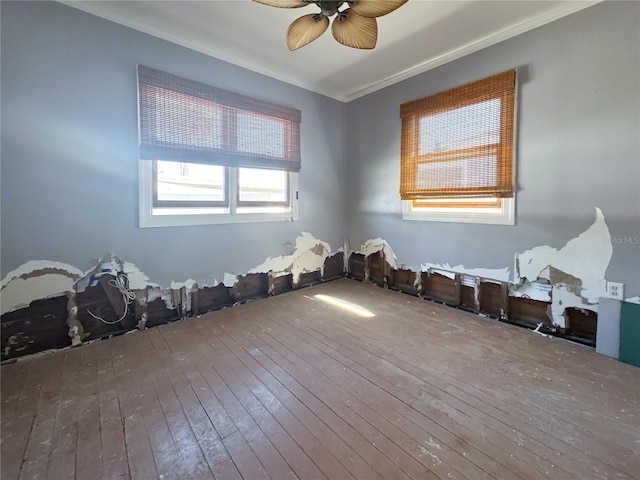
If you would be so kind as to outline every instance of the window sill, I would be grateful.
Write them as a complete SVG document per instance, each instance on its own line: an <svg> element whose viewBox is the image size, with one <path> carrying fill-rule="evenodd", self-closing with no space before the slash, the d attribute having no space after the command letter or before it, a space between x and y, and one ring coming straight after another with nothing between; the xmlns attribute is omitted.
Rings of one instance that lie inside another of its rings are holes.
<svg viewBox="0 0 640 480"><path fill-rule="evenodd" d="M503 199L501 208L436 208L414 207L411 201L403 201L402 210L402 216L403 220L460 223L490 224L501 225L515 225L515 198Z"/></svg>
<svg viewBox="0 0 640 480"><path fill-rule="evenodd" d="M172 214L167 215L147 213L146 216L141 210L140 215L139 228L165 227L207 225L270 222L292 222L298 220L297 215L290 213L278 213L216 214L182 214L178 215Z"/></svg>

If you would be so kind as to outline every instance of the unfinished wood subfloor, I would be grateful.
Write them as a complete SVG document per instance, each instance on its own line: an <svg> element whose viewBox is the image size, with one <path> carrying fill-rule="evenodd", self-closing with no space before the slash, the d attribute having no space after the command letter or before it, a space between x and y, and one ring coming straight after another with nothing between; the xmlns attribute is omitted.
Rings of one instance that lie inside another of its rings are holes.
<svg viewBox="0 0 640 480"><path fill-rule="evenodd" d="M29 358L2 367L2 479L277 479L508 479L640 479L640 370L595 353L592 349L356 281L343 279L69 350ZM374 316L365 318L315 296L324 295L368 309Z"/></svg>

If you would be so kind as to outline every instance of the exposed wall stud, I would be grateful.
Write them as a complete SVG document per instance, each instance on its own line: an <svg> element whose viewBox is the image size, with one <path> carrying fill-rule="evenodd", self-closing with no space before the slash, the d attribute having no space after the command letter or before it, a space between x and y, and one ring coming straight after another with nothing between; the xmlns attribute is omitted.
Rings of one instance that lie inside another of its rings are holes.
<svg viewBox="0 0 640 480"><path fill-rule="evenodd" d="M75 291L68 291L67 296L68 300L67 305L68 315L67 320L67 324L69 328L68 333L71 340L71 345L76 346L81 344L85 335L83 327L81 323L78 319L78 308L76 300L76 295Z"/></svg>

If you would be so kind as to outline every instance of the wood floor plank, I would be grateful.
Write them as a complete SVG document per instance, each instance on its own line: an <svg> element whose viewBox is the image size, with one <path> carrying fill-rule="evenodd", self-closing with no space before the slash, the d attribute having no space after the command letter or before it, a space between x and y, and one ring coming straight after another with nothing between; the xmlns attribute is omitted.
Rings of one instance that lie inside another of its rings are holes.
<svg viewBox="0 0 640 480"><path fill-rule="evenodd" d="M189 382L185 377L183 369L178 366L186 360L179 354L176 364L163 361L165 368L169 367L172 373L170 379L177 397L210 469L214 476L231 479L240 478L240 474L225 447L220 436L194 392ZM168 345L179 346L179 337L190 335L190 329L176 329L175 324L166 326L160 330Z"/></svg>
<svg viewBox="0 0 640 480"><path fill-rule="evenodd" d="M34 361L36 356L25 361L17 362L3 366L0 377L2 396L2 407L0 411L0 420L2 428L0 455L2 462L2 474L8 479L15 479L19 478L24 459L27 446L36 416L37 405L44 379L43 370L37 368L38 362Z"/></svg>
<svg viewBox="0 0 640 480"><path fill-rule="evenodd" d="M50 455L47 476L49 478L57 478L61 480L75 478L76 455L78 434L77 425L79 396L78 398L80 361L81 355L80 349L74 348L67 351L65 355L65 360L62 366L61 389L55 421L55 426L52 436L52 450Z"/></svg>
<svg viewBox="0 0 640 480"><path fill-rule="evenodd" d="M485 427L464 409L460 410L449 406L455 398L437 399L431 395L433 387L425 384L421 379L390 363L384 354L379 355L373 354L361 348L360 339L344 333L335 327L335 322L329 323L317 319L313 324L298 324L299 328L308 334L312 342L320 348L336 352L332 354L342 363L370 379L403 402L402 410L409 413L410 418L416 416L406 408L411 407L425 416L425 419L416 418L416 423L423 426L428 431L440 431L445 444L475 444L491 459L498 460L513 469L512 474L517 473L520 478L527 478L530 474L530 464L540 474L553 478L571 478L567 472L554 470L553 464L546 462L546 459L523 449L516 450L516 456L510 448L512 444L511 439ZM457 432L471 439L467 443L459 437L454 436ZM475 450L467 447L463 452L468 458ZM487 459L479 458L480 462L486 465Z"/></svg>
<svg viewBox="0 0 640 480"><path fill-rule="evenodd" d="M599 427L599 434L595 435L583 426L579 427L573 422L567 421L564 414L557 414L557 395L566 398L565 402L570 404L571 384L560 384L557 389L541 388L536 393L534 386L538 385L537 379L529 377L522 384L522 371L534 370L535 361L534 357L528 363L512 368L520 381L517 388L510 386L505 388L503 371L499 376L483 374L483 382L479 385L467 371L456 372L452 375L436 372L437 376L451 379L463 387L467 391L485 399L490 405L502 404L502 415L517 413L519 418L525 418L544 433L547 444L551 435L552 441L568 443L569 448L584 452L591 458L597 459L615 469L624 468L631 476L637 468L627 465L628 460L638 459L638 455L632 455L635 449L632 435L627 439L626 448L616 449L614 442L607 442L600 433L614 427L611 422L607 422ZM570 347L572 351L584 352L584 347L567 344L564 340L552 339L539 339L533 334L533 339L539 347L548 341L558 346ZM443 361L453 361L454 357L445 352L438 352ZM601 409L585 404L585 410L599 413ZM640 386L634 390L636 394L630 398L633 404L640 394ZM640 426L638 418L627 417L627 422ZM586 424L593 417L598 415L583 416ZM510 398L514 399L515 408L511 403ZM634 430L628 428L627 435ZM606 364L608 359L601 358Z"/></svg>
<svg viewBox="0 0 640 480"><path fill-rule="evenodd" d="M130 472L127 457L123 421L118 394L118 385L114 373L109 341L95 343L92 347L96 349L97 369L99 384L100 435L100 441L102 452L102 472L104 478L130 479Z"/></svg>
<svg viewBox="0 0 640 480"><path fill-rule="evenodd" d="M409 453L394 442L406 443L403 433L363 405L344 388L328 379L322 372L303 362L282 345L274 337L263 331L256 331L257 336L264 341L262 350L326 404L330 404L333 410L352 424L375 446L385 453L400 469L413 478L436 478L425 465L419 462L419 452L414 451L415 445L408 446Z"/></svg>
<svg viewBox="0 0 640 480"><path fill-rule="evenodd" d="M62 365L67 352L61 352L60 361L48 363L41 361L37 368L41 368L46 371L38 399L33 426L31 430L20 473L20 479L28 480L36 478L46 478L49 459L52 447L52 439L55 426L55 419L61 392Z"/></svg>
<svg viewBox="0 0 640 480"><path fill-rule="evenodd" d="M118 379L118 396L130 475L132 480L151 478L157 478L158 475L144 422L142 411L143 400L140 393L140 387L150 380L130 373L137 367L137 349L127 348L127 344L132 336L128 335L114 338L109 342L113 363L114 373Z"/></svg>
<svg viewBox="0 0 640 480"><path fill-rule="evenodd" d="M193 432L171 381L172 376L178 374L178 370L174 366L170 352L170 348L166 343L160 332L161 327L144 332L151 340L155 349L162 353L158 358L161 368L153 370L152 377L158 400L175 444L184 469L186 478L214 478L203 452Z"/></svg>
<svg viewBox="0 0 640 480"><path fill-rule="evenodd" d="M213 478L212 474L203 463L192 465L186 464L183 458L179 453L180 449L174 440L171 429L163 410L156 388L155 377L163 375L165 371L157 351L149 335L139 335L135 338L138 340L134 348L144 353L138 361L136 369L142 377L151 380L142 383L143 387L140 392L144 399L143 417L150 444L159 478L166 480L185 478L190 478L197 473L202 478Z"/></svg>
<svg viewBox="0 0 640 480"><path fill-rule="evenodd" d="M77 479L98 480L102 479L102 452L100 440L100 417L99 388L96 349L94 345L87 345L86 348L79 348L80 354L80 373L77 384L79 402L78 407L77 447L75 471Z"/></svg>
<svg viewBox="0 0 640 480"><path fill-rule="evenodd" d="M474 467L465 456L444 448L434 450L433 445L440 445L427 431L419 429L397 409L398 405L393 404L395 397L389 396L376 385L357 375L334 360L331 356L317 350L310 344L301 344L292 339L287 330L276 327L272 322L268 327L283 345L287 346L294 355L310 367L314 365L332 380L344 388L351 387L350 402L370 412L373 421L382 426L393 441L419 462L439 476L459 478L490 478L489 474L481 468Z"/></svg>
<svg viewBox="0 0 640 480"><path fill-rule="evenodd" d="M260 381L246 365L241 362L231 350L227 349L226 345L215 336L210 336L211 356L217 364L225 364L242 382L251 392L254 396L309 457L320 470L329 478L342 478L346 480L354 478L322 442L309 432L306 427L269 388ZM226 352L225 356L220 356L219 352Z"/></svg>
<svg viewBox="0 0 640 480"><path fill-rule="evenodd" d="M404 395L396 371L390 375L391 381L371 369L370 364L375 362L375 358L370 355L355 356L368 365L366 368L340 353L334 346L322 341L305 331L305 326L301 325L297 328L290 328L296 326L289 323L283 328L296 336L295 341L299 339L310 347L327 352L336 363L338 375L342 366L355 390L362 395L361 399L380 397L380 393L371 392L371 386L379 387L386 395L380 407L388 412L396 412L396 415L386 417L395 424L402 426L403 430L412 433L413 438L422 439L423 454L432 455L433 462L444 461L456 465L461 465L467 460L492 475L499 477L517 476L523 479L530 478L530 468L514 457L504 454L504 445L493 445L482 430L467 428L464 423L449 422L439 417L441 423L432 420L430 416L414 409L412 404L416 398L411 395ZM474 466L465 475L473 477L477 475ZM349 344L343 351L352 354ZM457 448L450 449L453 444Z"/></svg>
<svg viewBox="0 0 640 480"><path fill-rule="evenodd" d="M379 473L383 478L408 479L409 477L393 463L351 424L344 419L339 413L332 410L331 406L325 403L299 382L266 354L263 350L264 346L258 338L241 330L237 332L229 327L224 327L225 333L243 346L253 359L266 370L316 415L333 431L337 434L360 455L370 468ZM372 475L364 478L376 478Z"/></svg>
<svg viewBox="0 0 640 480"><path fill-rule="evenodd" d="M201 376L224 408L269 475L273 479L293 479L298 478L294 472L258 425L222 379L214 368L206 354L202 352L203 347L199 347L194 351L190 352L189 358L184 356L185 360L193 359L192 367L194 372ZM161 334L154 332L149 332L156 337Z"/></svg>
<svg viewBox="0 0 640 480"><path fill-rule="evenodd" d="M621 428L608 440L612 442L621 441L624 446L634 439L628 438L628 430L624 428L626 418L634 419L631 411L638 407L638 402L625 397L619 398L615 395L616 387L627 385L631 378L625 374L629 369L619 368L607 375L597 377L602 382L600 388L613 387L613 393L604 400L598 397L598 389L594 387L593 373L584 368L584 362L566 362L566 354L583 356L592 353L592 349L581 345L571 344L571 349L555 349L554 355L540 354L539 348L548 350L546 343L568 343L559 339L546 340L536 335L522 335L522 329L508 325L486 320L466 312L454 311L464 322L443 321L438 317L450 313L452 309L427 301L427 312L432 311L421 325L431 338L436 338L443 333L450 334L454 331L465 340L464 345L459 342L444 343L448 350L457 350L458 354L471 354L479 360L489 356L498 368L518 368L516 373L528 375L533 385L528 382L522 385L522 392L531 393L531 387L535 386L534 393L541 390L540 380L545 379L548 387L554 388L552 375L548 375L549 369L561 371L571 387L572 392L579 392L581 398L585 403L590 402L591 408L603 408L602 414L593 418L580 418L579 423L582 427L590 425L592 420L608 422L608 428L603 432L595 422L594 427L595 433L607 433L618 424ZM407 328L411 329L412 325L399 315L393 325L393 332L407 338L408 345L413 341L412 337L407 335ZM557 402L554 407L562 410L563 421L569 421L576 412L567 406L567 402ZM533 368L522 368L522 365L514 365L508 361L512 356L521 357L526 355L533 361L525 365ZM497 349L488 336L474 333L491 328L491 337L504 340ZM403 296L406 302L416 302L413 298ZM611 407L618 410L615 415L610 415ZM602 358L603 362L613 363L612 359ZM375 297L375 293L369 292L369 299ZM521 335L513 335L513 331L519 331ZM531 404L531 408L538 408L538 404ZM640 446L636 452L640 454ZM570 369L565 365L572 365Z"/></svg>
<svg viewBox="0 0 640 480"><path fill-rule="evenodd" d="M520 397L519 388L506 392L503 384L484 382L486 375L483 371L482 389L477 389L475 377L471 376L464 368L458 371L449 373L446 369L434 372L434 376L440 378L449 378L463 390L472 394L486 399L487 406L503 402L502 399L508 392L511 397ZM578 432L572 435L562 430L569 428L562 419L557 417L551 420L545 419L545 415L533 415L529 412L521 411L520 416L514 419L524 418L534 423L534 428L538 428L542 431L545 443L557 444L560 452L568 444L561 444L566 441L570 442L567 448L572 448L578 455L585 450L580 450L581 444L576 445L577 438L583 439ZM618 467L622 467L632 476L636 465L627 465L628 461L634 462L632 456L622 454L616 458L622 462L611 462L616 465L607 464L610 459L602 459L603 455L597 448L599 441L594 444L588 452L589 461L592 461L594 456L602 460L593 467L598 471L610 471L613 476L617 470L620 474ZM424 361L417 352L424 351L425 345L413 346L411 336L405 332L395 333L398 338L402 338L402 348L398 345L386 351L400 355L407 351L413 352L422 368L430 369L429 362ZM453 365L462 363L459 358L441 349L437 351L437 356L442 359L444 364ZM514 409L513 405L505 403L502 411L498 414L498 418L513 415ZM383 343L389 345L389 340L395 334L384 327L378 338L384 338ZM376 338L367 337L367 333L355 328L353 332L354 336L364 336L372 340ZM439 345L435 343L427 343L426 348L431 349L437 349ZM528 425L524 428L535 436L535 432ZM541 397L538 402L547 405L547 399ZM493 387L492 391L486 392L487 383ZM515 333L524 334L519 328ZM462 365L472 370L471 365ZM611 449L613 445L607 444L607 448ZM425 337L425 341L430 342L429 337ZM515 402L517 412L519 402ZM553 435L549 440L549 433ZM495 397L498 392L501 396Z"/></svg>
<svg viewBox="0 0 640 480"><path fill-rule="evenodd" d="M249 351L245 350L240 342L225 334L225 332L214 325L213 329L207 331L212 332L229 351L233 352L238 360L260 380L296 418L300 420L345 467L349 469L351 475L359 479L383 479L358 454L315 413L312 408L307 407L301 400L265 368L250 355ZM214 322L208 322L207 326L211 326ZM333 423L339 418L334 416ZM206 325L201 323L200 328Z"/></svg>
<svg viewBox="0 0 640 480"><path fill-rule="evenodd" d="M538 335L527 330L350 279L342 279L83 346L25 358L1 367L1 479L140 479L189 480L224 479L279 480L293 479L368 480L503 479L542 480L640 479L640 370L594 353L592 348ZM375 316L365 318L321 301L318 294L334 297L370 310Z"/></svg>
<svg viewBox="0 0 640 480"><path fill-rule="evenodd" d="M320 470L287 432L239 379L237 375L225 362L213 362L212 367L236 397L260 428L271 441L299 477L303 478L326 478Z"/></svg>
<svg viewBox="0 0 640 480"><path fill-rule="evenodd" d="M184 373L202 406L221 439L233 461L243 478L250 478L255 479L270 478L260 461L235 425L232 418L226 411L206 381L193 365L188 366L192 368L183 368Z"/></svg>

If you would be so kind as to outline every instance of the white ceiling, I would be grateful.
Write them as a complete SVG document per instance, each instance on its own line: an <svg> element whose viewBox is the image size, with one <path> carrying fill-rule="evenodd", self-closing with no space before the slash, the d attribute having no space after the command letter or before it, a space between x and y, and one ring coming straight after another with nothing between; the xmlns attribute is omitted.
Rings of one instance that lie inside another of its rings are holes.
<svg viewBox="0 0 640 480"><path fill-rule="evenodd" d="M312 91L346 102L542 25L592 5L599 1L511 0L492 1L476 0L450 0L446 1L412 0L397 10L378 19L378 42L375 50L359 50L346 47L336 42L329 31L317 40L294 52L287 50L284 35L289 24L299 16L320 11L315 5L294 9L280 9L246 0L208 0L204 1L62 1L68 5L223 60Z"/></svg>

